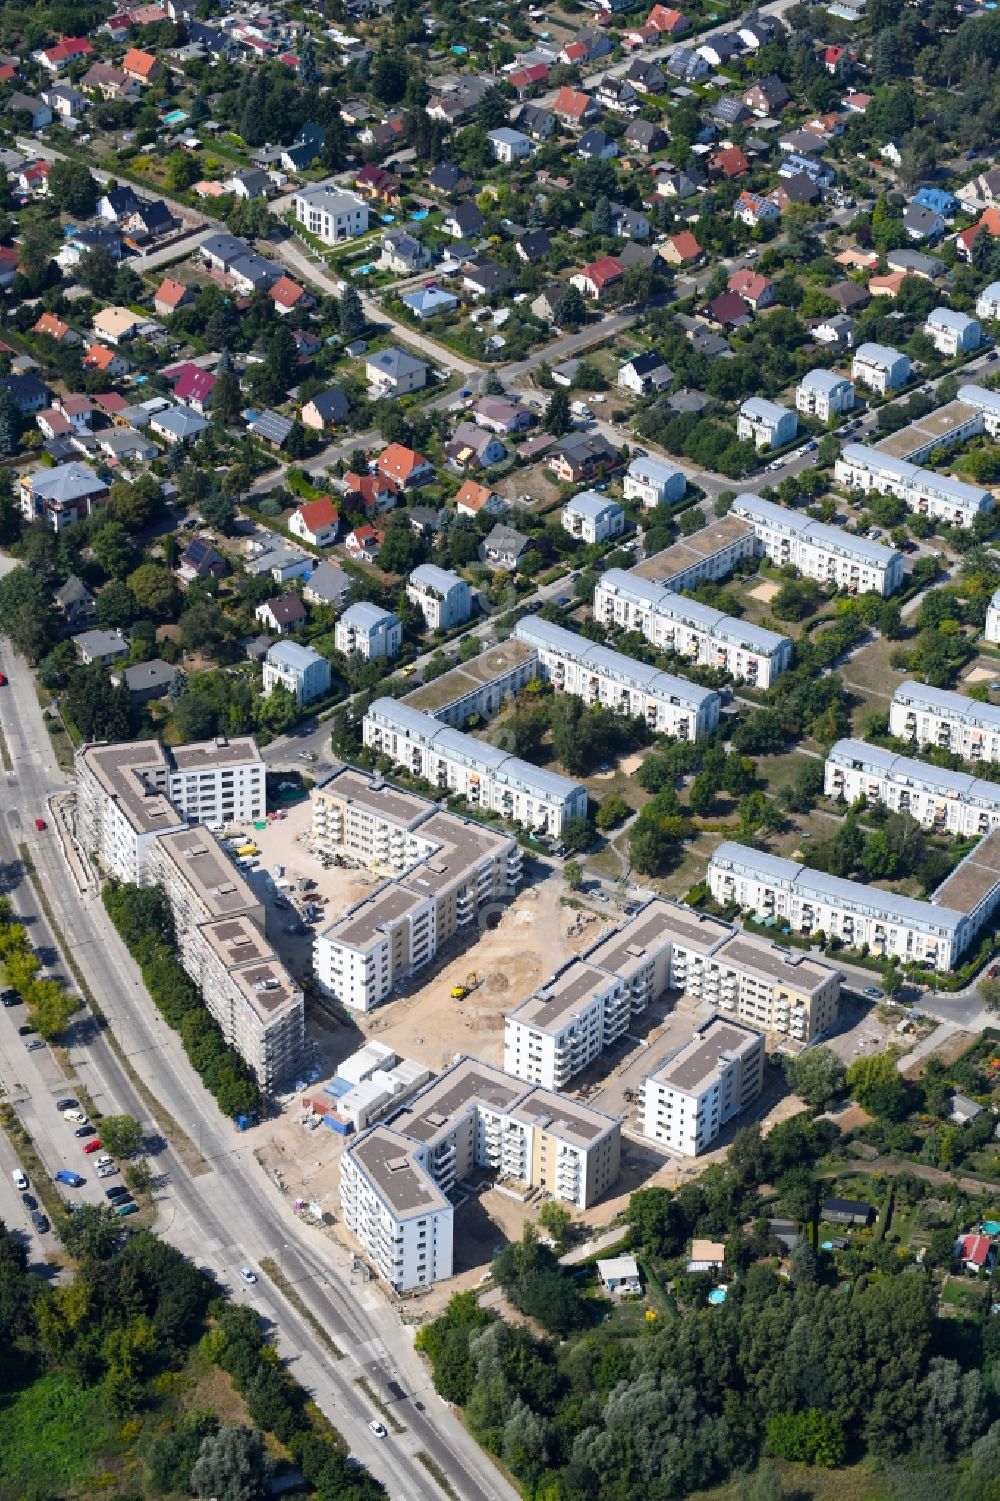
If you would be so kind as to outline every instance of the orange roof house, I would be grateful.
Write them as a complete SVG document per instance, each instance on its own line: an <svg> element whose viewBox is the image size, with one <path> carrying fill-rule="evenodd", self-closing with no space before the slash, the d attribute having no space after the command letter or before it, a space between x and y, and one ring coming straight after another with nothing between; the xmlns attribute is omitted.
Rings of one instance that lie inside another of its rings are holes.
<svg viewBox="0 0 1000 1501"><path fill-rule="evenodd" d="M66 341L71 343L76 341L70 326L51 312L44 312L33 326L31 333L46 335L58 343Z"/></svg>
<svg viewBox="0 0 1000 1501"><path fill-rule="evenodd" d="M143 83L149 83L156 79L162 71L162 65L154 54L135 48L130 48L125 54L122 63L122 69L127 76Z"/></svg>
<svg viewBox="0 0 1000 1501"><path fill-rule="evenodd" d="M188 287L166 276L156 291L154 298L154 310L161 315L167 315L174 312L184 303L189 300L191 295Z"/></svg>
<svg viewBox="0 0 1000 1501"><path fill-rule="evenodd" d="M646 24L655 28L659 34L671 36L678 36L690 29L690 24L681 12L656 3L650 11Z"/></svg>
<svg viewBox="0 0 1000 1501"><path fill-rule="evenodd" d="M986 230L991 237L1000 237L1000 209L989 207L984 212L978 222L963 231L956 237L956 245L960 254L970 259L975 239L981 231Z"/></svg>
<svg viewBox="0 0 1000 1501"><path fill-rule="evenodd" d="M378 473L385 479L403 489L423 483L434 476L434 470L423 455L400 443L391 443L378 455L377 462Z"/></svg>
<svg viewBox="0 0 1000 1501"><path fill-rule="evenodd" d="M661 248L661 254L671 265L684 265L692 263L702 257L703 251L695 237L690 231L683 231L667 239Z"/></svg>
<svg viewBox="0 0 1000 1501"><path fill-rule="evenodd" d="M309 301L309 295L303 287L286 275L282 275L272 286L270 290L270 295L278 311L283 313L292 311L305 301Z"/></svg>

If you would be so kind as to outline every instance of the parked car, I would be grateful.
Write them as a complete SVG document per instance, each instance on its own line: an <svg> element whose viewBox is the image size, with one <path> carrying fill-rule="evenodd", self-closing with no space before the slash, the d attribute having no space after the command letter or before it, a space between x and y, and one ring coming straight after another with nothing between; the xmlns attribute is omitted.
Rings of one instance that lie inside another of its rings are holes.
<svg viewBox="0 0 1000 1501"><path fill-rule="evenodd" d="M91 1154L99 1150L103 1145L99 1137L90 1141L84 1145L83 1150L86 1154Z"/></svg>
<svg viewBox="0 0 1000 1501"><path fill-rule="evenodd" d="M57 1170L54 1176L55 1181L63 1183L73 1187L79 1187L83 1185L86 1180L79 1174L67 1169Z"/></svg>
<svg viewBox="0 0 1000 1501"><path fill-rule="evenodd" d="M79 1109L78 1103L74 1098L69 1097L56 1101L56 1108L63 1112L73 1110Z"/></svg>
<svg viewBox="0 0 1000 1501"><path fill-rule="evenodd" d="M46 1042L39 1038L35 1038L26 1043L26 1051L32 1052L46 1048Z"/></svg>
<svg viewBox="0 0 1000 1501"><path fill-rule="evenodd" d="M112 1202L125 1198L131 1197L127 1188L121 1185L105 1190L105 1197Z"/></svg>
<svg viewBox="0 0 1000 1501"><path fill-rule="evenodd" d="M88 1117L86 1113L80 1109L76 1101L61 1101L58 1107L63 1109L64 1119L77 1124L83 1125L88 1123Z"/></svg>
<svg viewBox="0 0 1000 1501"><path fill-rule="evenodd" d="M41 1210L34 1210L31 1215L32 1222L34 1227L39 1234L47 1233L50 1227L50 1223L46 1215Z"/></svg>
<svg viewBox="0 0 1000 1501"><path fill-rule="evenodd" d="M16 989L10 988L6 988L0 994L0 1003L6 1008L14 1007L22 1003L22 998Z"/></svg>
<svg viewBox="0 0 1000 1501"><path fill-rule="evenodd" d="M258 1279L257 1275L252 1269L246 1266L242 1266L239 1270L239 1276L246 1285L255 1285Z"/></svg>
<svg viewBox="0 0 1000 1501"><path fill-rule="evenodd" d="M375 1419L371 1419L368 1425L371 1432L376 1436L384 1439L387 1435L387 1430L384 1424Z"/></svg>
<svg viewBox="0 0 1000 1501"><path fill-rule="evenodd" d="M123 1201L115 1206L115 1212L120 1217L124 1217L138 1212L139 1207L133 1200Z"/></svg>
<svg viewBox="0 0 1000 1501"><path fill-rule="evenodd" d="M31 1024L28 1023L18 1026L18 1035L23 1037L31 1035L35 1033L37 1029Z"/></svg>
<svg viewBox="0 0 1000 1501"><path fill-rule="evenodd" d="M865 988L863 993L866 997L874 1000L884 998L884 992L878 987L871 986Z"/></svg>
<svg viewBox="0 0 1000 1501"><path fill-rule="evenodd" d="M29 1179L20 1167L14 1169L12 1175L15 1185L21 1193L28 1191L29 1186Z"/></svg>
<svg viewBox="0 0 1000 1501"><path fill-rule="evenodd" d="M116 1164L110 1163L106 1163L97 1166L97 1176L103 1179L117 1174L119 1170Z"/></svg>
<svg viewBox="0 0 1000 1501"><path fill-rule="evenodd" d="M45 820L41 818L36 818L34 821L36 830L40 832L45 830L47 827Z"/></svg>
<svg viewBox="0 0 1000 1501"><path fill-rule="evenodd" d="M74 1135L78 1138L88 1138L96 1135L96 1131L93 1126L88 1125L75 1128Z"/></svg>

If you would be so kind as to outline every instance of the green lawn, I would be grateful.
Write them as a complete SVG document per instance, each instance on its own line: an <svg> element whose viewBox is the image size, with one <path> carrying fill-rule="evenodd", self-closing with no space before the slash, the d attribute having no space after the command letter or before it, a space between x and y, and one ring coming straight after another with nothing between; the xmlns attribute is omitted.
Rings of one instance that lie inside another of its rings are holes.
<svg viewBox="0 0 1000 1501"><path fill-rule="evenodd" d="M43 1377L23 1390L0 1399L0 1497L18 1499L35 1494L62 1495L94 1478L94 1455L115 1436L116 1422L104 1409L98 1389L87 1388L67 1374L51 1374Z"/></svg>

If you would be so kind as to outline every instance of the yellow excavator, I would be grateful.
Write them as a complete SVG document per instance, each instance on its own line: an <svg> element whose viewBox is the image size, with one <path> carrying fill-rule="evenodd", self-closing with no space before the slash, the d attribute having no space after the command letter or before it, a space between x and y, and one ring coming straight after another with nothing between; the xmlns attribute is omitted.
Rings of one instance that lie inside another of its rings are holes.
<svg viewBox="0 0 1000 1501"><path fill-rule="evenodd" d="M459 1001L464 999L481 983L476 972L471 972L467 977L465 982L457 984L451 987L450 992L450 997L454 1000Z"/></svg>

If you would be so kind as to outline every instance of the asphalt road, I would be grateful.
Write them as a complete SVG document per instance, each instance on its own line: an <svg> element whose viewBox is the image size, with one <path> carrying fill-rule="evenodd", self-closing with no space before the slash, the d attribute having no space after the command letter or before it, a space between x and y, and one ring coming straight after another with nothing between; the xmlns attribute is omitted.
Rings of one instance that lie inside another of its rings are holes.
<svg viewBox="0 0 1000 1501"><path fill-rule="evenodd" d="M33 890L13 864L16 843L26 841L61 929L131 1063L202 1154L205 1170L194 1174L161 1134L103 1033L84 1014L70 1039L71 1064L101 1110L132 1113L145 1125L156 1184L157 1232L211 1271L268 1320L293 1372L344 1435L353 1453L385 1483L393 1500L440 1501L440 1491L416 1456L419 1450L431 1455L464 1501L515 1501L512 1490L431 1390L408 1331L380 1295L353 1273L350 1257L318 1231L303 1225L254 1160L254 1132L241 1135L223 1118L189 1066L177 1038L155 1013L139 975L96 898L80 898L52 828L37 834L32 823L51 793L69 784L56 765L27 666L2 643L0 665L10 681L0 692L0 723L15 763L0 816L0 853L16 905L40 940L52 939L34 904ZM55 1097L71 1091L48 1050L27 1054L8 1014L0 1015L0 1078L14 1095L49 1170L86 1162L79 1144L54 1108ZM271 1255L346 1356L334 1361L299 1315L262 1273L255 1288L245 1288L237 1276L240 1265L258 1266ZM378 1440L367 1427L378 1414L355 1382L362 1373L376 1390L395 1380L406 1395L394 1405L406 1432ZM65 1192L95 1198L103 1194L95 1175L85 1171L85 1188ZM5 1188L0 1204L14 1212Z"/></svg>

